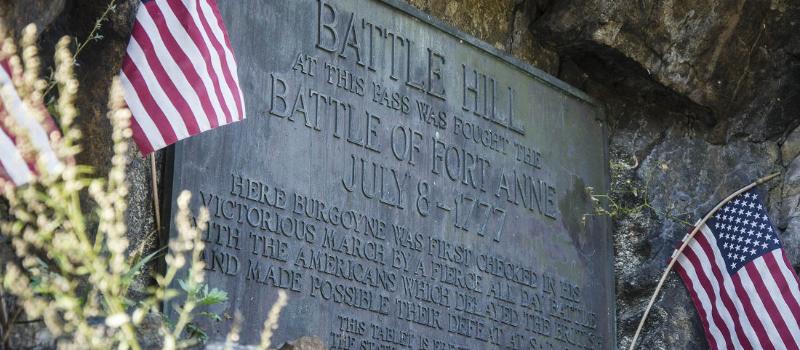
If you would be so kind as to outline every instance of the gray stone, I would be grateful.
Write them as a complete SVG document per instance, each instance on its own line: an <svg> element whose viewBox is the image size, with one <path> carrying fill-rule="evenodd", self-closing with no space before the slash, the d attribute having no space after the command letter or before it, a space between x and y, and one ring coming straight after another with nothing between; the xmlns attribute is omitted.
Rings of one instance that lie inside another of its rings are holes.
<svg viewBox="0 0 800 350"><path fill-rule="evenodd" d="M787 254L791 257L796 257L800 256L800 154L794 158L794 159L788 166L784 175L784 180L782 192L782 210L785 220L785 229L782 236L782 239L787 247ZM793 262L795 266L800 265L800 260L794 258Z"/></svg>
<svg viewBox="0 0 800 350"><path fill-rule="evenodd" d="M52 335L44 325L42 321L34 321L30 322L22 322L12 325L9 340L10 349L22 349L35 350L56 349L56 342Z"/></svg>
<svg viewBox="0 0 800 350"><path fill-rule="evenodd" d="M40 32L47 29L56 19L62 12L65 4L65 0L29 0L27 1L6 1L0 2L0 17L7 21L3 24L14 33L19 34L24 27L31 23L35 24Z"/></svg>
<svg viewBox="0 0 800 350"><path fill-rule="evenodd" d="M800 127L793 130L786 138L781 147L781 154L784 166L788 166L796 157L800 156Z"/></svg>
<svg viewBox="0 0 800 350"><path fill-rule="evenodd" d="M311 336L305 336L285 343L276 349L279 350L324 350L329 349L320 338ZM221 350L226 349L226 343L221 341L212 341L204 346L205 349L210 350ZM257 350L259 346L253 345L243 345L238 343L234 343L229 347L233 350Z"/></svg>
<svg viewBox="0 0 800 350"><path fill-rule="evenodd" d="M277 350L323 350L327 349L326 345L320 338L314 337L302 337L298 339L286 343Z"/></svg>

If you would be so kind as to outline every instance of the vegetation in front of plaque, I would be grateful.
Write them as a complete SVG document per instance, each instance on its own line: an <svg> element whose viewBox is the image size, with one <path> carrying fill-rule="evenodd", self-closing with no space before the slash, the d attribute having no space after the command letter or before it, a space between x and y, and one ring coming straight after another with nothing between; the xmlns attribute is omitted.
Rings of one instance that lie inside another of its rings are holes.
<svg viewBox="0 0 800 350"><path fill-rule="evenodd" d="M594 216L605 216L615 220L638 217L648 211L677 223L692 227L694 226L684 218L689 213L676 213L674 207L670 207L665 210L661 210L653 206L650 201L650 197L647 190L649 181L643 183L631 180L626 174L637 166L637 161L632 165L620 160L614 160L610 162L611 186L608 193L596 193L593 187L584 188L592 201L593 212L584 214L581 221L585 224L587 219ZM660 167L666 171L666 164Z"/></svg>
<svg viewBox="0 0 800 350"><path fill-rule="evenodd" d="M178 233L166 246L154 252L147 252L147 240L137 247L130 247L125 219L128 191L126 180L130 137L130 112L125 106L119 81L113 81L108 104L108 116L112 125L113 154L110 171L106 177L96 176L90 167L75 164L74 160L80 149L81 133L73 124L78 114L75 103L79 89L73 71L76 60L68 48L72 41L65 37L57 44L54 69L49 83L39 78L40 62L36 45L35 27L31 25L24 31L21 42L22 60L16 53L16 46L0 29L0 59L8 58L14 73L14 84L27 112L41 124L49 113L56 118L60 131L49 134L51 146L64 166L56 172L47 172L43 160L31 143L30 136L11 118L2 118L5 128L15 134L24 157L35 165L38 174L31 183L17 188L8 183L0 184L0 191L9 208L8 215L0 215L0 231L13 247L13 259L3 268L0 292L0 347L7 348L16 323L40 319L54 338L57 347L68 349L140 349L145 337L157 340L145 345L176 349L199 345L207 340L207 334L194 321L199 317L221 320L219 315L200 310L204 307L227 302L227 293L204 284L204 265L201 255L204 248L200 235L207 228L208 212L204 207L194 216L189 207L190 196L188 192L181 193L177 202L176 228ZM167 270L153 276L154 282L143 295L133 298L130 290L133 283L142 276L145 267L157 259L164 259ZM286 303L286 294L281 291L264 325L259 349L267 349L281 311ZM237 315L224 347L229 350L237 341L241 320ZM40 107L50 85L57 94L48 104L47 111ZM166 316L160 309L167 304L175 311ZM0 97L7 98L9 85L0 90ZM112 2L103 17L113 10ZM94 34L86 40L99 40Z"/></svg>
<svg viewBox="0 0 800 350"><path fill-rule="evenodd" d="M9 205L9 217L0 220L0 229L13 247L14 259L3 270L3 292L14 297L21 312L14 313L29 320L41 319L55 338L60 348L140 348L140 336L136 329L150 316L163 317L160 307L168 302L175 311L175 317L166 322L158 322L158 331L164 349L185 348L199 343L205 334L192 323L195 318L209 315L196 312L198 307L226 302L227 293L205 285L201 255L204 246L199 237L209 219L207 211L201 210L196 221L190 220L189 193L179 196L176 223L178 236L170 241L164 256L167 267L165 273L154 276L155 282L139 300L129 298L131 285L142 273L144 267L158 257L162 250L145 255L145 245L130 248L125 221L128 191L125 174L130 136L130 113L125 107L119 82L112 83L108 116L112 123L113 154L110 171L106 177L95 176L89 167L75 164L74 157L80 150L81 133L72 125L78 113L75 107L78 85L73 73L74 57L69 50L70 39L64 38L57 45L53 78L58 95L50 109L57 116L61 132L49 135L52 146L63 165L58 171L49 172L26 132L9 117L3 118L6 128L16 135L19 147L26 159L35 163L38 175L30 184L18 188L4 182L2 192ZM14 85L26 107L27 114L43 124L47 111L34 106L43 106L43 93L48 84L39 78L39 63L34 26L29 26L24 32L21 44L22 60L18 58L13 40L2 39L2 58L8 57L15 77ZM14 319L5 322L4 339L14 330ZM180 290L171 287L176 280L180 286ZM5 86L2 94L8 94L11 87ZM184 276L178 280L179 270Z"/></svg>

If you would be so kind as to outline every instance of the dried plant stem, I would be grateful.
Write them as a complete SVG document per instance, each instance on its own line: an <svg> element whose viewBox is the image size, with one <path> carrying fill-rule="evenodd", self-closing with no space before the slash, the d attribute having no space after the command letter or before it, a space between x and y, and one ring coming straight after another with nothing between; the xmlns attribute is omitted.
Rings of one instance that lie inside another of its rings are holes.
<svg viewBox="0 0 800 350"><path fill-rule="evenodd" d="M697 223L692 231L684 240L682 244L677 250L671 259L669 264L663 273L644 312L630 345L629 350L634 350L639 336L643 328L645 322L653 305L669 274L679 257L703 225L723 206L741 193L745 192L758 185L768 181L781 173L774 173L761 178L754 182L738 190L723 200L710 211L706 215L701 221Z"/></svg>
<svg viewBox="0 0 800 350"><path fill-rule="evenodd" d="M73 60L76 60L78 56L85 47L94 39L98 32L102 27L103 22L107 20L109 14L115 9L116 5L116 0L111 0L102 14L96 21L91 31L84 42L79 45L76 50L73 56Z"/></svg>
<svg viewBox="0 0 800 350"><path fill-rule="evenodd" d="M78 45L72 57L73 64L76 62L79 55L86 46L91 42L97 39L98 32L102 29L102 25L108 18L109 14L115 10L117 0L111 0L102 14L96 21L92 29L84 41ZM51 74L50 82L47 87L42 96L47 96L57 84L57 82Z"/></svg>
<svg viewBox="0 0 800 350"><path fill-rule="evenodd" d="M270 346L273 333L278 327L278 322L280 314L287 302L288 297L285 291L279 289L277 301L272 305L267 318L264 323L261 335L260 343L257 348L260 350L267 350Z"/></svg>

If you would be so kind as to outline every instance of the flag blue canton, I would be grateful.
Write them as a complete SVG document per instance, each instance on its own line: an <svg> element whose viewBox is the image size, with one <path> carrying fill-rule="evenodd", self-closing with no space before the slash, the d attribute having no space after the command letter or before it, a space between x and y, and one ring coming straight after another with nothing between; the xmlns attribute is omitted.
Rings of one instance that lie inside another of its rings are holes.
<svg viewBox="0 0 800 350"><path fill-rule="evenodd" d="M726 264L729 273L733 274L750 262L773 250L781 247L781 242L777 235L777 231L769 218L765 207L759 195L753 189L738 196L720 209L707 223L716 238L718 247Z"/></svg>

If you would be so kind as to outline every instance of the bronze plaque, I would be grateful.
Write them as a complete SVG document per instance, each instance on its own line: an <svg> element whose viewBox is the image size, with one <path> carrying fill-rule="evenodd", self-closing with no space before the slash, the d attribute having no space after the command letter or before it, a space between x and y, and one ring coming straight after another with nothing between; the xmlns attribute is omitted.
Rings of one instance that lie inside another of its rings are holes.
<svg viewBox="0 0 800 350"><path fill-rule="evenodd" d="M245 121L211 131L177 144L174 148L172 202L182 189L193 191L193 207L207 206L211 215L204 256L209 284L226 290L232 299L211 311L234 316L237 310L243 315L242 343L257 343L263 322L280 289L288 292L289 304L283 311L273 345L307 335L318 335L333 349L610 349L614 347L614 291L610 226L607 219L583 216L593 211L586 187L603 194L608 188L606 137L601 112L589 97L562 82L444 24L397 0L238 0L219 3L236 53L248 114ZM224 340L232 321L206 323L213 340Z"/></svg>

